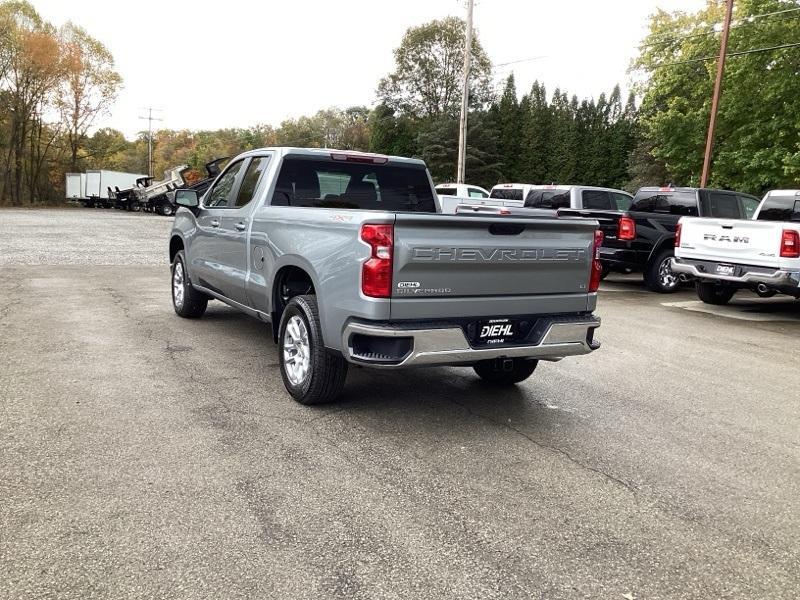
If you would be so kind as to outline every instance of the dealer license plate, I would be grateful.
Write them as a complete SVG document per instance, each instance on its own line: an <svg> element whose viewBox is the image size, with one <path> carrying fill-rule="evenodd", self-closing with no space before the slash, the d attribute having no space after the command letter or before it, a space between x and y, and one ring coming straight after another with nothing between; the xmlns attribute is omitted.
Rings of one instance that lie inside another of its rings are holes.
<svg viewBox="0 0 800 600"><path fill-rule="evenodd" d="M722 275L733 276L735 273L735 267L732 265L718 264L716 267L716 273Z"/></svg>

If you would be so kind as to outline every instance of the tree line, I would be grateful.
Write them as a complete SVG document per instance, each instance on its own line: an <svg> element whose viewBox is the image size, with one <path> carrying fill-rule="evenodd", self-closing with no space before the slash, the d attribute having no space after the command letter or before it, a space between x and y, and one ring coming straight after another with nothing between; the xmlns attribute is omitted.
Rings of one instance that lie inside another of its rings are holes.
<svg viewBox="0 0 800 600"><path fill-rule="evenodd" d="M630 71L639 84L624 98L618 85L592 99L581 99L561 89L548 90L538 81L528 90L518 90L512 73L496 91L492 65L477 36L473 36L467 157L467 181L487 187L502 181L599 185L633 190L642 185L698 185L719 37L713 25L721 20L722 6L712 1L696 14L656 12ZM62 201L64 172L100 168L147 173L147 133L128 141L119 130L95 128L113 101L121 83L108 49L71 22L58 29L43 21L27 1L0 1L0 161L4 170L0 188L0 204ZM451 17L409 28L394 53L395 69L377 83L377 105L326 109L278 124L209 131L161 130L154 133L155 174L178 164L190 164L199 178L205 161L262 146L332 147L424 158L436 182L455 179L461 70L465 31L464 21ZM798 47L736 55L728 61L710 184L758 194L767 188L797 186L800 164ZM781 12L798 3L784 0L738 0L731 32L732 52L786 44L800 35L800 11Z"/></svg>

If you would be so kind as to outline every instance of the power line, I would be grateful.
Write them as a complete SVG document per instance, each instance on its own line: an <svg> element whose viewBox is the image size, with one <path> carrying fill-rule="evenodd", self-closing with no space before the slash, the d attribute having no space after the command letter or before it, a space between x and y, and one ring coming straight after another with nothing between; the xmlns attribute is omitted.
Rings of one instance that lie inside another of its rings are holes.
<svg viewBox="0 0 800 600"><path fill-rule="evenodd" d="M726 57L733 57L756 53L790 48L800 46L800 43L792 43L775 46L753 49L742 51L727 53ZM709 56L705 57L671 62L657 65L650 70L659 68L679 65L718 59L718 56Z"/></svg>
<svg viewBox="0 0 800 600"><path fill-rule="evenodd" d="M697 33L670 37L672 34L664 34L657 36L655 40L638 46L639 49L654 46L668 44L677 41L719 33L716 29L712 28L711 30ZM762 18L794 12L800 11L800 7L745 17L737 21L731 28L732 29L751 24L755 21ZM778 20L787 20L791 18L800 17L800 15L793 15L785 19Z"/></svg>
<svg viewBox="0 0 800 600"><path fill-rule="evenodd" d="M528 58L511 61L503 63L499 63L492 66L492 69L503 67L510 65L542 59L549 57L546 55L539 55L541 56L536 56Z"/></svg>

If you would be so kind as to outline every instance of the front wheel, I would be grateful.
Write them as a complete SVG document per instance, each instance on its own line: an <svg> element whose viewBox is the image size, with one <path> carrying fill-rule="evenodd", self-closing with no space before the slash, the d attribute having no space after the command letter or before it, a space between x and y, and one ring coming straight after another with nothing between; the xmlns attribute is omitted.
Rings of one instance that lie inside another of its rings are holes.
<svg viewBox="0 0 800 600"><path fill-rule="evenodd" d="M176 254L172 264L172 299L175 312L180 316L186 318L198 318L202 316L207 308L208 298L206 295L194 289L189 280L186 270L185 255L183 249Z"/></svg>
<svg viewBox="0 0 800 600"><path fill-rule="evenodd" d="M278 339L280 356L279 360L281 376L287 390L297 402L307 405L319 404L333 401L339 396L344 386L348 368L348 364L342 356L330 353L324 346L316 295L301 295L291 298L281 316Z"/></svg>
<svg viewBox="0 0 800 600"><path fill-rule="evenodd" d="M676 291L680 283L680 276L672 270L671 264L673 253L671 250L664 250L655 257L648 265L644 274L644 280L647 286L653 291L660 293L671 293Z"/></svg>
<svg viewBox="0 0 800 600"><path fill-rule="evenodd" d="M161 205L160 210L160 214L164 216L170 216L174 213L173 208L171 204L168 203L166 204Z"/></svg>
<svg viewBox="0 0 800 600"><path fill-rule="evenodd" d="M531 376L538 364L537 360L518 358L512 359L497 359L481 361L475 364L473 368L477 375L487 382L495 385L504 386L512 385L520 382Z"/></svg>
<svg viewBox="0 0 800 600"><path fill-rule="evenodd" d="M728 303L736 292L736 289L732 287L710 282L697 281L695 285L697 294L700 300L707 304L716 305L724 305Z"/></svg>

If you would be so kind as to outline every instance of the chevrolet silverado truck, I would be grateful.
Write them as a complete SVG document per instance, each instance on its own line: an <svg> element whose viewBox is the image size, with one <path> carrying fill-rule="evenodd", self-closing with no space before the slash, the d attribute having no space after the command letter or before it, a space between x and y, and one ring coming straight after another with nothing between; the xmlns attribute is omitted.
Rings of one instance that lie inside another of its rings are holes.
<svg viewBox="0 0 800 600"><path fill-rule="evenodd" d="M604 275L610 272L642 272L645 284L653 291L661 293L671 293L677 290L682 280L690 280L689 274L674 272L672 268L676 231L679 220L685 216L698 216L704 218L748 219L754 214L759 202L758 198L738 192L716 189L663 186L659 187L643 187L638 190L629 209L625 210L576 210L562 209L557 212L562 216L581 216L597 220L604 235L600 256Z"/></svg>
<svg viewBox="0 0 800 600"><path fill-rule="evenodd" d="M800 299L800 190L774 190L767 193L759 205L752 220L683 218L679 223L672 268L675 272L688 274L696 278L697 296L705 303L719 305L726 304L739 289L750 289L765 298L782 292Z"/></svg>
<svg viewBox="0 0 800 600"><path fill-rule="evenodd" d="M201 198L194 189L175 190L177 210L169 244L172 302L177 315L192 319L202 316L210 299L219 300L270 325L278 349L280 372L287 391L300 403L313 404L334 400L342 391L349 364L383 370L446 364L470 367L490 384L511 385L530 377L539 361L589 353L600 347L593 334L601 321L594 315L600 271L596 253L601 239L592 220L474 214L442 215L426 165L418 160L345 151L289 148L269 148L245 153L233 159Z"/></svg>

